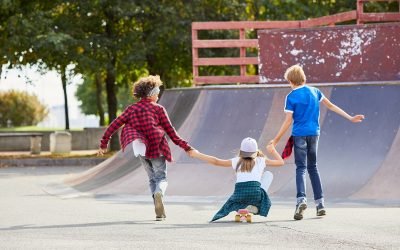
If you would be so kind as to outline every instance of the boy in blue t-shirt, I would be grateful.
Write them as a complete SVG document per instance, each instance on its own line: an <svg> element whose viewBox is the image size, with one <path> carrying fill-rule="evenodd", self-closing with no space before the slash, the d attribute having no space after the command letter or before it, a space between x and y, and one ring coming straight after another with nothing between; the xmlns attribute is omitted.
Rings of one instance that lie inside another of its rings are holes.
<svg viewBox="0 0 400 250"><path fill-rule="evenodd" d="M343 110L332 103L323 95L319 89L305 85L306 81L306 77L302 68L298 65L293 65L286 70L284 77L290 84L292 91L287 95L285 103L285 109L286 117L279 131L273 140L269 142L275 146L293 122L292 133L296 171L297 204L294 216L295 221L303 219L303 211L307 208L306 189L306 182L305 178L307 169L311 181L317 212L317 216L322 216L326 214L324 203L324 197L320 177L317 166L317 150L320 131L319 119L320 115L319 103L321 102L329 109L349 120L355 123L361 122L364 118L364 115L359 115L351 116Z"/></svg>

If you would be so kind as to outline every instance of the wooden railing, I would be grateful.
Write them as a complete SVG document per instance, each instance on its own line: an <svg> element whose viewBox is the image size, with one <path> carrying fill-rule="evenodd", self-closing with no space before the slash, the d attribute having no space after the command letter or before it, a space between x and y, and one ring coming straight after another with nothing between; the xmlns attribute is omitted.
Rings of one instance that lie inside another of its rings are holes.
<svg viewBox="0 0 400 250"><path fill-rule="evenodd" d="M393 2L397 1L399 6L399 12L400 12L400 0L357 0L357 24L361 24L369 22L385 22L400 21L400 13L367 13L364 12L364 4L367 2Z"/></svg>
<svg viewBox="0 0 400 250"><path fill-rule="evenodd" d="M214 84L259 83L259 79L258 75L247 75L247 65L258 65L258 57L246 57L246 50L249 48L258 48L258 39L246 39L246 32L250 30L267 29L306 28L320 26L333 26L336 24L356 20L358 24L369 22L377 22L400 21L400 13L364 13L364 2L382 1L387 2L391 0L357 0L357 10L322 17L296 21L241 21L219 22L192 22L192 47L193 69L193 81L195 85ZM240 66L240 75L220 76L199 76L199 67L204 66L233 66ZM198 30L239 30L239 39L211 40L202 40L198 39ZM199 49L209 49L211 48L239 48L240 52L239 57L209 58L199 57ZM400 7L400 0L398 0Z"/></svg>

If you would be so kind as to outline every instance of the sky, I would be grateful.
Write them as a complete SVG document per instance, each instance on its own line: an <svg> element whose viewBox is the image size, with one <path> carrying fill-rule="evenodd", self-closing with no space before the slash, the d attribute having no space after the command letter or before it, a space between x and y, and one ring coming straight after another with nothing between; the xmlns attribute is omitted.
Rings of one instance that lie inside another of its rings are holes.
<svg viewBox="0 0 400 250"><path fill-rule="evenodd" d="M64 103L63 91L60 77L58 73L54 71L50 71L43 75L39 73L33 68L28 68L26 67L21 70L17 69L7 69L4 65L0 82L0 91L4 91L14 89L24 91L35 94L43 104L49 107L50 111L50 115L45 123L40 125L44 127L63 127L65 123L63 111ZM80 111L79 106L79 102L75 96L75 94L77 87L83 80L80 76L71 79L71 83L67 87L67 92L69 107L70 124L71 128L94 127L97 123L97 119L93 116L84 116ZM26 76L30 79L31 83L26 80Z"/></svg>

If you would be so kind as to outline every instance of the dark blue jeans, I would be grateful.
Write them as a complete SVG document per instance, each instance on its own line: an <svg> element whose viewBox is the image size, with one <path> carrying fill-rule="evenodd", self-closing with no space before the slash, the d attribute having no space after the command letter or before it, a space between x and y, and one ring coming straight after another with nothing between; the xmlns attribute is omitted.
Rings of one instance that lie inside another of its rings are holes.
<svg viewBox="0 0 400 250"><path fill-rule="evenodd" d="M296 168L296 176L297 200L306 199L306 168L309 175L313 190L314 196L315 201L323 199L323 193L322 186L319 173L317 166L317 152L319 136L294 136L294 152Z"/></svg>

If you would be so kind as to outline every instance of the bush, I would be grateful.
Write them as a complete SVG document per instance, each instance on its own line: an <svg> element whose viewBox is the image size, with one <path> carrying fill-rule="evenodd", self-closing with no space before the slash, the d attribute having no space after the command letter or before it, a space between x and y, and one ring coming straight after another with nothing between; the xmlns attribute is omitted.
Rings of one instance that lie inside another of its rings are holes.
<svg viewBox="0 0 400 250"><path fill-rule="evenodd" d="M44 119L48 115L48 110L46 106L40 102L36 95L31 94L21 91L12 90L5 92L0 92L0 127L17 126L23 126L36 125Z"/></svg>

